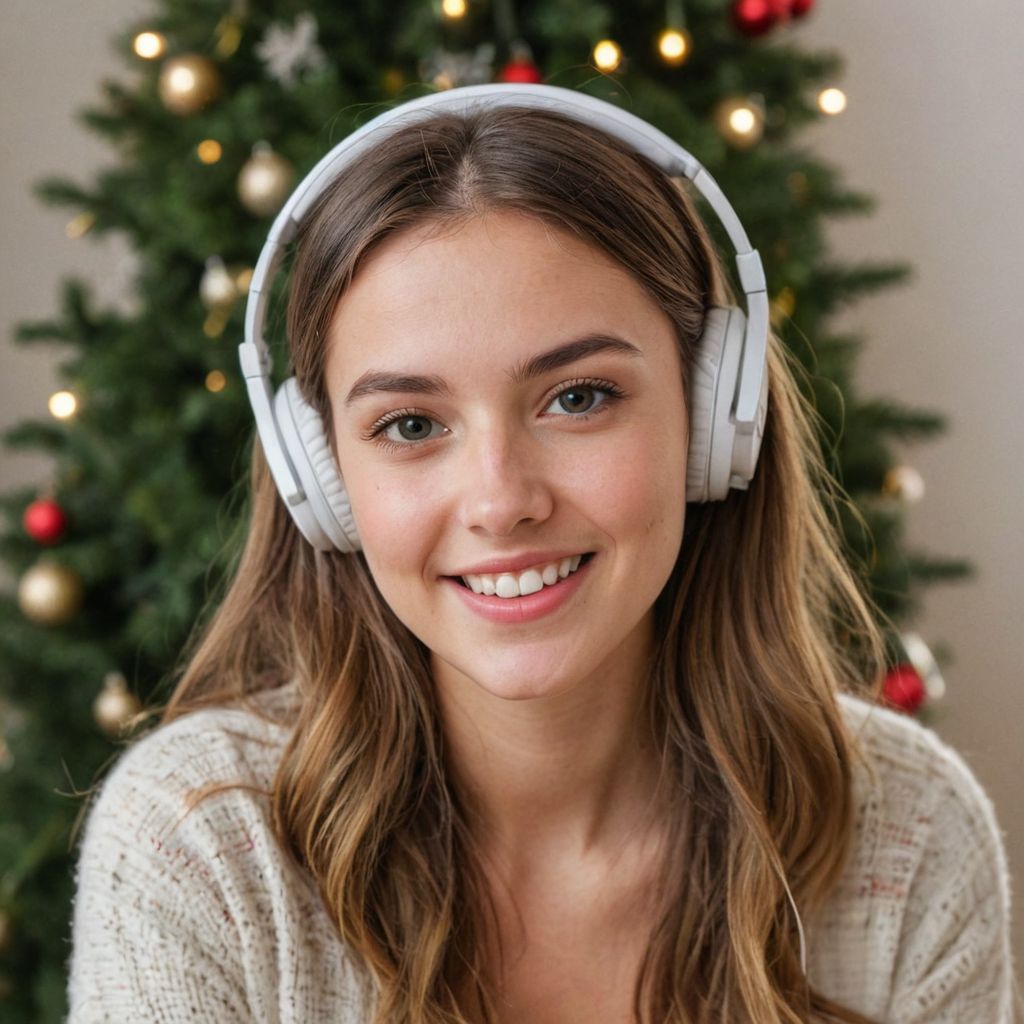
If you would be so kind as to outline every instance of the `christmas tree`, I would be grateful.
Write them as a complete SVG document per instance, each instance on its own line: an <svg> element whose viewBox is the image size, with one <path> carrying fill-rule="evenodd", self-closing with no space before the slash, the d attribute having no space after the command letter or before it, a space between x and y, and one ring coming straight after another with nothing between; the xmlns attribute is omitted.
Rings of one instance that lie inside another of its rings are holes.
<svg viewBox="0 0 1024 1024"><path fill-rule="evenodd" d="M252 419L236 360L247 281L273 215L293 184L331 145L388 106L437 89L493 81L555 84L619 104L658 126L696 155L730 198L766 267L774 328L806 370L801 383L820 416L822 455L851 498L837 508L852 561L884 614L897 624L909 622L928 583L967 574L964 562L905 551L902 521L921 484L912 467L893 465L892 443L926 438L944 429L942 416L858 395L852 377L863 338L829 332L828 317L860 296L904 280L909 267L871 262L843 267L830 260L822 235L826 218L870 214L872 200L842 185L839 174L798 144L802 127L842 112L839 56L801 51L793 27L812 15L814 0L697 0L632 4L583 0L416 0L388 4L225 0L160 0L153 17L118 40L126 71L105 86L105 103L82 116L118 151L119 163L90 183L55 180L40 184L43 199L69 208L73 233L123 232L137 253L134 310L99 309L81 282L67 281L53 320L21 326L19 344L62 343L64 390L51 398L51 420L23 422L4 436L8 445L50 454L55 469L47 494L22 489L1 497L0 552L18 586L0 597L0 956L0 1015L6 1022L62 1019L73 860L69 845L84 791L119 751L140 708L166 697L189 633L200 626L239 554ZM890 631L893 664L888 693L907 710L919 707L929 653L912 635Z"/></svg>

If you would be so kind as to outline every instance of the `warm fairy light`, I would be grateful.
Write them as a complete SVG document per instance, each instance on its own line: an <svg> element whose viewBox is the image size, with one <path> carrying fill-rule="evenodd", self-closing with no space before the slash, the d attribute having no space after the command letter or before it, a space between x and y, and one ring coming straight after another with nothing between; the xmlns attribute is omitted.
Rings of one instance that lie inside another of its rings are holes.
<svg viewBox="0 0 1024 1024"><path fill-rule="evenodd" d="M749 135L755 128L757 121L756 115L751 108L744 106L738 106L729 113L728 122L731 129L738 135Z"/></svg>
<svg viewBox="0 0 1024 1024"><path fill-rule="evenodd" d="M465 15L467 7L465 0L443 0L442 5L443 13L450 18L460 18Z"/></svg>
<svg viewBox="0 0 1024 1024"><path fill-rule="evenodd" d="M724 99L717 104L714 111L714 122L718 131L731 145L742 148L748 148L760 141L763 132L764 112L758 97L731 96Z"/></svg>
<svg viewBox="0 0 1024 1024"><path fill-rule="evenodd" d="M239 293L243 293L247 292L250 286L253 275L253 268L245 267L234 272L234 281Z"/></svg>
<svg viewBox="0 0 1024 1024"><path fill-rule="evenodd" d="M616 69L621 62L622 52L619 46L612 40L603 40L596 44L593 50L593 60L598 69L608 72Z"/></svg>
<svg viewBox="0 0 1024 1024"><path fill-rule="evenodd" d="M213 370L208 373L205 379L205 387L211 392L216 393L221 391L225 388L227 381L225 376L220 370Z"/></svg>
<svg viewBox="0 0 1024 1024"><path fill-rule="evenodd" d="M822 112L828 115L836 115L844 111L847 105L847 98L845 94L841 89L835 88L829 88L822 91L818 97L818 105Z"/></svg>
<svg viewBox="0 0 1024 1024"><path fill-rule="evenodd" d="M206 139L198 144L197 149L198 156L201 162L205 164L213 164L220 160L222 155L222 147L220 143L213 139Z"/></svg>
<svg viewBox="0 0 1024 1024"><path fill-rule="evenodd" d="M160 33L149 31L143 31L136 36L133 44L135 53L140 57L146 59L154 59L162 55L166 47L166 40Z"/></svg>
<svg viewBox="0 0 1024 1024"><path fill-rule="evenodd" d="M95 222L95 215L86 211L77 215L65 225L65 234L68 239L77 239L89 231Z"/></svg>
<svg viewBox="0 0 1024 1024"><path fill-rule="evenodd" d="M674 29L667 29L659 35L658 48L663 59L670 64L677 65L684 62L690 52L690 41L687 33Z"/></svg>
<svg viewBox="0 0 1024 1024"><path fill-rule="evenodd" d="M74 415L77 410L77 399L71 391L63 390L51 395L48 401L48 408L51 414L58 419L67 419Z"/></svg>

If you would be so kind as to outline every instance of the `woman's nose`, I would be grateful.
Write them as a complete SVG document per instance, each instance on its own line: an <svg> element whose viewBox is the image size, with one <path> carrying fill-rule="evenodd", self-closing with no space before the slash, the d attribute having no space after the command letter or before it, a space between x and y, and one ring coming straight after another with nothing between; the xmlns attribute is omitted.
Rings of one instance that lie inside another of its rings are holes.
<svg viewBox="0 0 1024 1024"><path fill-rule="evenodd" d="M463 456L459 461L460 521L466 528L498 536L508 536L523 524L544 522L551 514L554 502L547 461L537 445L522 437L503 432L492 432L465 442Z"/></svg>

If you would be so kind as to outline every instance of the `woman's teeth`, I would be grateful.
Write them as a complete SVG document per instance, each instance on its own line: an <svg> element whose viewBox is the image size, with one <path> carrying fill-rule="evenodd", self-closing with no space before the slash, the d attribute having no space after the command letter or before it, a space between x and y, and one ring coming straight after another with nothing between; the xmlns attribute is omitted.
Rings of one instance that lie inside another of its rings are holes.
<svg viewBox="0 0 1024 1024"><path fill-rule="evenodd" d="M476 593L503 598L514 598L539 592L544 586L552 586L577 570L583 556L579 554L565 558L560 561L532 567L520 573L480 574L461 577L465 584Z"/></svg>

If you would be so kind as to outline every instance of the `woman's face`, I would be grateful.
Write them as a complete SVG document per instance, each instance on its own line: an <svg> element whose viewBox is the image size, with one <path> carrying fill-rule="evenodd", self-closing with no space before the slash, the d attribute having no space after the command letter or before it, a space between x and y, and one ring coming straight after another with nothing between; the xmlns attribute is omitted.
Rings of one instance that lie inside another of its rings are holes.
<svg viewBox="0 0 1024 1024"><path fill-rule="evenodd" d="M339 461L366 559L380 592L402 622L429 648L438 685L482 688L495 696L516 699L556 695L582 685L601 686L643 669L650 645L652 606L675 564L684 526L687 425L680 363L672 323L636 281L609 257L569 234L522 215L504 212L483 215L454 230L416 228L390 238L374 252L337 308L330 327L327 380Z"/></svg>

